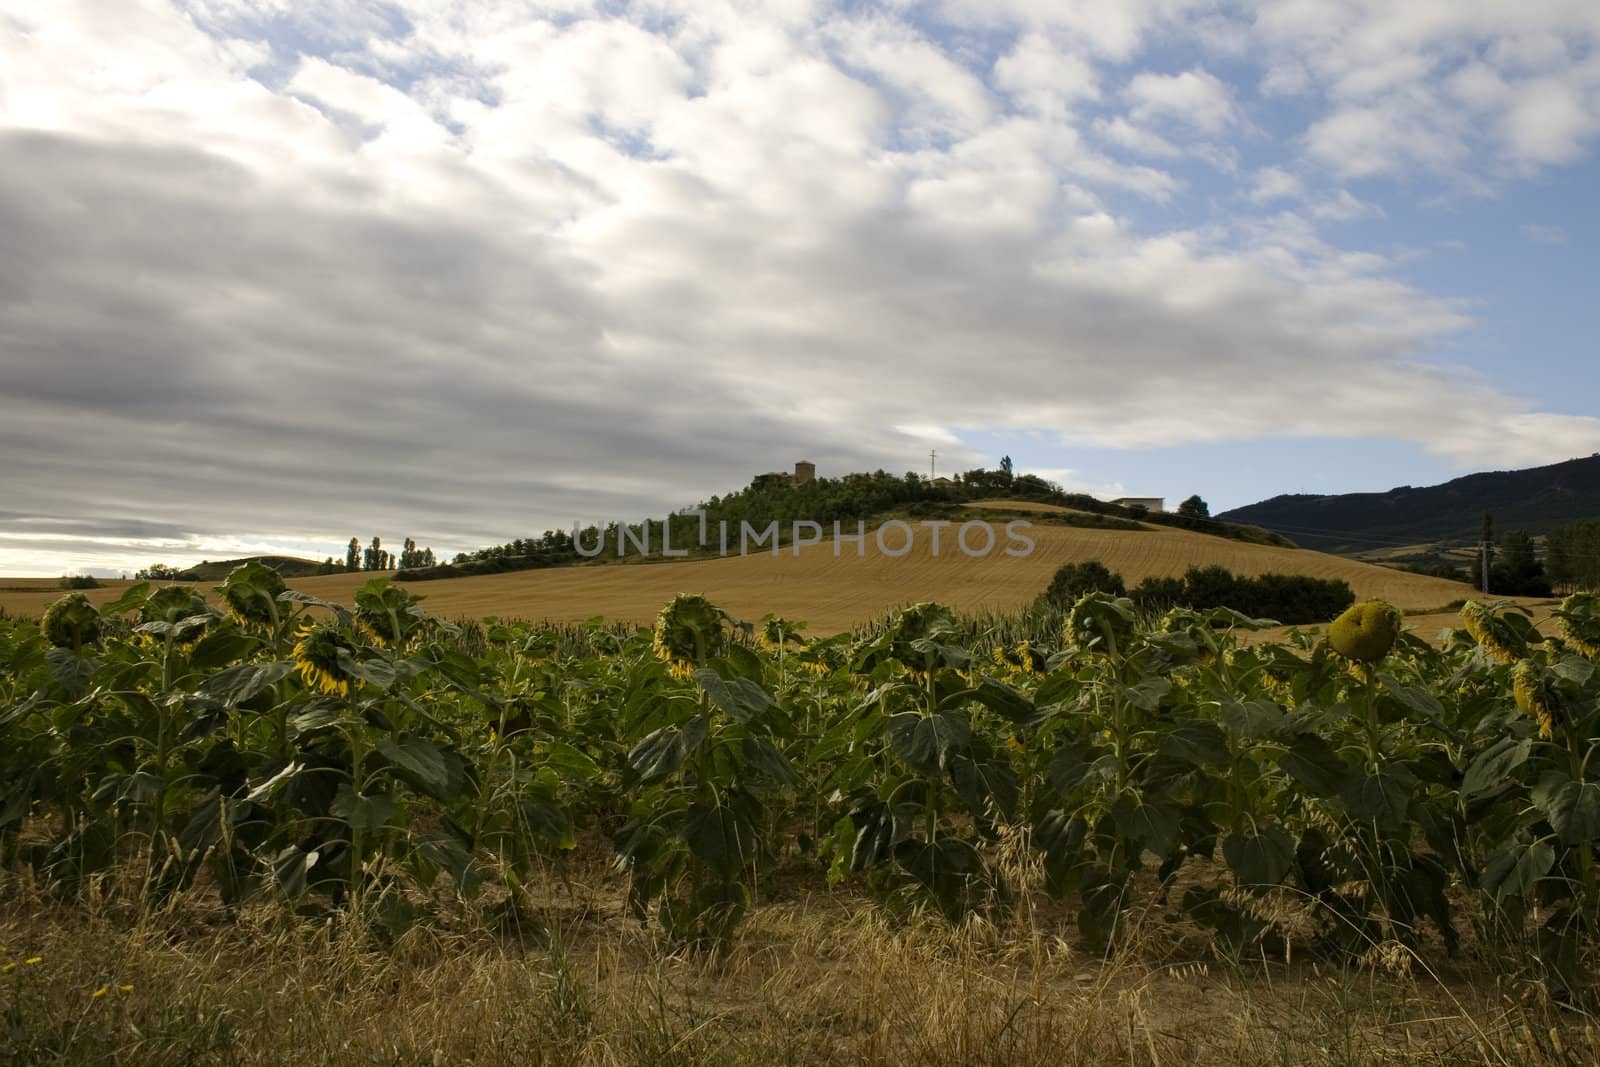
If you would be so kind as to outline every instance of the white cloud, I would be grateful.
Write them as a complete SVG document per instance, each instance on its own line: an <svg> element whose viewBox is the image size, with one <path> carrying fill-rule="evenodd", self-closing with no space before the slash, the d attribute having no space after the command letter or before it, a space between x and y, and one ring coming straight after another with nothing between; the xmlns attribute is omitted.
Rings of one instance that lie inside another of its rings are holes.
<svg viewBox="0 0 1600 1067"><path fill-rule="evenodd" d="M993 71L995 84L1013 96L1027 109L1046 118L1064 118L1078 102L1097 100L1100 96L1098 74L1092 62L1079 55L1062 50L1041 33L1031 32L1020 36L1012 49L995 63Z"/></svg>
<svg viewBox="0 0 1600 1067"><path fill-rule="evenodd" d="M1060 40L1069 41L1096 56L1112 60L1125 60L1135 53L1147 35L1170 22L1186 10L1202 6L1189 0L1121 0L1117 3L1105 3L1100 0L1059 0L1045 5L1028 0L936 0L942 14L956 23L991 27L998 24L1046 33Z"/></svg>
<svg viewBox="0 0 1600 1067"><path fill-rule="evenodd" d="M1600 131L1600 8L1594 5L1493 0L1470 4L1431 0L1395 5L1287 1L1262 5L1255 21L1257 46L1268 55L1264 92L1324 96L1328 111L1308 129L1307 147L1313 159L1347 177L1429 173L1473 186L1575 159Z"/></svg>
<svg viewBox="0 0 1600 1067"><path fill-rule="evenodd" d="M1266 167L1256 172L1246 194L1251 202L1260 205L1288 202L1302 205L1312 218L1327 222L1339 222L1381 216L1385 213L1379 206L1358 199L1346 189L1339 188L1326 192L1311 191L1299 176L1279 167Z"/></svg>
<svg viewBox="0 0 1600 1067"><path fill-rule="evenodd" d="M1529 166L1571 162L1582 152L1585 141L1600 130L1600 77L1582 91L1568 78L1551 77L1527 80L1513 90L1514 99L1502 120L1503 138L1514 159Z"/></svg>
<svg viewBox="0 0 1600 1067"><path fill-rule="evenodd" d="M1078 445L1142 447L1287 434L1403 436L1462 463L1559 458L1600 448L1600 420L1554 415L1431 360L1440 339L1472 326L1466 305L1399 281L1393 260L1322 237L1318 223L1375 215L1378 199L1335 180L1468 165L1493 148L1509 166L1550 166L1588 143L1587 59L1528 33L1496 50L1494 26L1433 4L1430 18L1269 3L1255 20L1212 12L1205 39L1241 58L1243 37L1270 45L1280 90L1326 96L1303 140L1251 146L1274 155L1229 187L1230 139L1254 138L1228 86L1200 67L1176 74L1139 69L1140 48L1194 6L1174 1L1032 7L949 2L931 28L921 7L861 20L803 2L749 5L671 0L543 17L491 3L406 3L402 18L354 4L269 40L260 6L75 3L51 11L0 0L0 222L0 374L0 439L11 471L0 510L0 572L22 559L110 558L228 543L337 546L374 531L458 549L570 522L674 507L806 454L824 469L921 469L929 446L955 460L970 431L1039 431ZM1446 53L1473 41L1477 57L1404 64L1406 49ZM1101 87L1113 62L1129 77L1116 114ZM1196 157L1223 168L1221 196L1192 177ZM1534 101L1541 120L1502 129L1481 119L1511 118ZM1188 214L1202 197L1247 213ZM283 42L298 35L327 45L296 56Z"/></svg>
<svg viewBox="0 0 1600 1067"><path fill-rule="evenodd" d="M1183 154L1183 150L1164 138L1148 130L1128 122L1125 118L1119 116L1113 119L1096 119L1094 128L1097 135L1110 142L1137 154L1153 157L1173 158Z"/></svg>
<svg viewBox="0 0 1600 1067"><path fill-rule="evenodd" d="M1097 482L1092 476L1081 470L1072 468L1039 468L1024 465L1018 468L1018 473L1031 474L1061 486L1066 492L1086 494L1104 500L1111 500L1129 495L1129 491L1122 482Z"/></svg>
<svg viewBox="0 0 1600 1067"><path fill-rule="evenodd" d="M1174 119L1209 134L1219 133L1236 119L1236 111L1230 90L1222 81L1206 71L1197 68L1174 75L1143 72L1133 77L1123 93L1133 105L1132 114L1135 120L1142 121L1159 118Z"/></svg>
<svg viewBox="0 0 1600 1067"><path fill-rule="evenodd" d="M927 134L970 133L982 128L992 116L994 109L986 86L976 77L907 25L877 19L832 23L825 30L849 65L864 69L898 91L908 114L908 124Z"/></svg>
<svg viewBox="0 0 1600 1067"><path fill-rule="evenodd" d="M1568 242L1567 233L1561 227L1545 224L1528 223L1519 227L1520 232L1527 240L1540 244L1554 246L1565 246Z"/></svg>
<svg viewBox="0 0 1600 1067"><path fill-rule="evenodd" d="M1264 168L1256 173L1253 185L1249 192L1250 199L1257 203L1268 203L1282 199L1299 200L1304 194L1304 185L1300 178L1284 169L1276 166Z"/></svg>
<svg viewBox="0 0 1600 1067"><path fill-rule="evenodd" d="M1328 221L1348 221L1371 217L1381 217L1385 213L1377 205L1361 201L1345 189L1338 189L1330 195L1311 203L1310 209L1314 217Z"/></svg>

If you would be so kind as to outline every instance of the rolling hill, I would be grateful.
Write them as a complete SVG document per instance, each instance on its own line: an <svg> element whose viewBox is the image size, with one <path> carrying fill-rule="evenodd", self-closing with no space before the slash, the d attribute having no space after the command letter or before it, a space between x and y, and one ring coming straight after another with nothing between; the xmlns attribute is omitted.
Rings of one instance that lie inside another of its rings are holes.
<svg viewBox="0 0 1600 1067"><path fill-rule="evenodd" d="M1330 495L1286 494L1217 515L1218 519L1262 527L1286 535L1300 545L1328 552L1351 553L1387 547L1475 541L1479 537L1484 511L1492 513L1497 534L1520 528L1536 535L1581 519L1600 517L1600 454L1551 465L1521 470L1477 473L1431 487L1402 486L1383 492Z"/></svg>
<svg viewBox="0 0 1600 1067"><path fill-rule="evenodd" d="M273 568L287 579L315 575L323 567L319 561L285 556L248 557ZM236 567L247 561L247 558L223 561L206 561L188 568L185 573L193 573L198 581L220 581Z"/></svg>
<svg viewBox="0 0 1600 1067"><path fill-rule="evenodd" d="M1239 542L1178 529L1117 530L1038 524L1029 531L1037 546L1027 558L995 553L975 560L953 550L949 528L937 558L925 532L903 558L882 555L870 536L860 557L852 545L821 544L780 553L668 562L596 564L429 581L412 586L432 613L449 618L495 616L574 622L597 615L646 624L675 592L701 592L734 615L753 620L770 611L809 622L815 634L844 630L887 610L918 600L937 600L962 609L1020 609L1042 591L1059 565L1097 558L1133 584L1149 576L1177 576L1192 566L1219 564L1241 575L1281 573L1345 579L1360 597L1380 596L1409 611L1437 608L1472 594L1465 585L1315 552ZM292 587L346 604L371 573L350 573L292 579ZM14 614L36 613L61 594L52 581L40 580L38 590L0 592L0 606ZM128 583L112 582L88 594L97 602L113 600ZM0 586L15 589L17 581L0 580Z"/></svg>

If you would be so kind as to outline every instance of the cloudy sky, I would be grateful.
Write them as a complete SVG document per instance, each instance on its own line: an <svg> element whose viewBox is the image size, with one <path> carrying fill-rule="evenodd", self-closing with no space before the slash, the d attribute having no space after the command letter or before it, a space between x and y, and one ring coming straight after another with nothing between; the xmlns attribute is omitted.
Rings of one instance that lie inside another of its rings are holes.
<svg viewBox="0 0 1600 1067"><path fill-rule="evenodd" d="M945 471L1013 459L1075 488L1179 497L1198 490L1219 510L1283 491L1375 489L1563 459L1600 450L1600 384L1593 372L1600 204L1600 5L1591 0L1291 0L1217 4L1182 0L942 0L875 4L698 0L294 4L284 0L0 0L0 575L103 571L275 550L336 555L350 536L414 537L444 554L560 525L678 508L804 456L822 471L925 469L931 446Z"/></svg>

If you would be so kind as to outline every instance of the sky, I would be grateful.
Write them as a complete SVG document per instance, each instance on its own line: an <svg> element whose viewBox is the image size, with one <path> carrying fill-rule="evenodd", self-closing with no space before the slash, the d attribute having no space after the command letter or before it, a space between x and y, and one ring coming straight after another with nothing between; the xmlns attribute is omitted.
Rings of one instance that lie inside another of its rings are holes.
<svg viewBox="0 0 1600 1067"><path fill-rule="evenodd" d="M1283 492L1381 490L1600 451L1600 377L1594 373L1600 227L1600 5L1591 0L891 1L560 0L294 4L287 0L0 0L0 574L110 573L266 552L339 557L349 537L414 538L443 556L572 523L660 515L809 458L824 476L862 469L961 471L1012 457L1016 467L1100 495L1203 496L1216 512Z"/></svg>

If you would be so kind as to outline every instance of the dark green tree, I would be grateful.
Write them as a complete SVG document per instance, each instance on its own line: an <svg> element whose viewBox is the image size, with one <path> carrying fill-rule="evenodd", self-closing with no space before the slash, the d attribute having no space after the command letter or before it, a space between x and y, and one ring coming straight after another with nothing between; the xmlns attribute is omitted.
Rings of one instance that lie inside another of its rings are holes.
<svg viewBox="0 0 1600 1067"><path fill-rule="evenodd" d="M1239 579L1222 565L1212 565L1189 569L1184 576L1187 604L1196 607L1208 607L1225 606L1245 611L1239 589Z"/></svg>
<svg viewBox="0 0 1600 1067"><path fill-rule="evenodd" d="M1484 511L1481 529L1479 550L1474 556L1469 568L1469 581L1475 588L1484 589L1483 568L1486 562L1489 569L1489 590L1493 592L1493 580L1495 572L1495 549L1492 514L1488 511Z"/></svg>
<svg viewBox="0 0 1600 1067"><path fill-rule="evenodd" d="M1550 531L1546 536L1546 571L1551 584L1564 593L1582 590L1600 590L1600 519L1591 519L1570 524Z"/></svg>
<svg viewBox="0 0 1600 1067"><path fill-rule="evenodd" d="M353 536L348 544L345 559L345 569L351 571L359 570L361 563L361 547L357 538Z"/></svg>
<svg viewBox="0 0 1600 1067"><path fill-rule="evenodd" d="M1551 585L1542 563L1537 559L1534 540L1527 531L1515 530L1507 533L1501 540L1501 560L1491 573L1491 592L1502 595L1517 596L1547 596L1551 594Z"/></svg>
<svg viewBox="0 0 1600 1067"><path fill-rule="evenodd" d="M1178 515L1193 518L1210 518L1209 505L1198 494L1194 494L1180 503L1177 510Z"/></svg>
<svg viewBox="0 0 1600 1067"><path fill-rule="evenodd" d="M1102 592L1118 596L1124 596L1126 591L1123 577L1112 572L1097 559L1082 562L1065 564L1058 569L1043 596L1044 601L1050 606L1068 609L1084 595L1091 592Z"/></svg>

